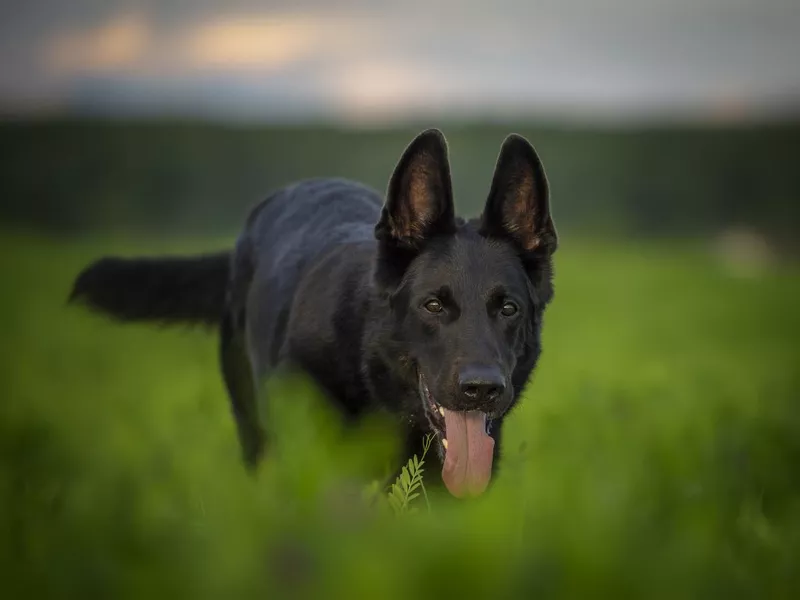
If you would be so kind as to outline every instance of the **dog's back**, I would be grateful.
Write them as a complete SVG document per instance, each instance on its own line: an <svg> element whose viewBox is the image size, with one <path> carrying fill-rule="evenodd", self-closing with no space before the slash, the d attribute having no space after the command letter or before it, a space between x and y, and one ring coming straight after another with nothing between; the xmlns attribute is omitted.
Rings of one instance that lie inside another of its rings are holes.
<svg viewBox="0 0 800 600"><path fill-rule="evenodd" d="M297 339L302 339L304 330L314 331L313 351L328 351L317 340L326 340L326 320L344 299L352 296L352 287L358 285L348 273L363 272L368 267L370 251L375 246L374 227L380 214L382 199L376 192L360 184L341 179L312 179L295 184L271 196L254 210L236 246L230 284L231 293L228 309L244 318L250 336L249 347L254 363L262 372L271 369L287 356L286 331L290 327L298 331ZM294 352L302 360L303 352ZM314 276L305 277L311 271L315 271Z"/></svg>
<svg viewBox="0 0 800 600"><path fill-rule="evenodd" d="M240 239L240 244L248 249L261 269L272 270L279 264L282 276L302 269L305 264L331 245L345 242L374 240L374 227L380 214L383 199L377 192L361 184L344 179L334 178L316 178L302 181L278 191L252 210Z"/></svg>

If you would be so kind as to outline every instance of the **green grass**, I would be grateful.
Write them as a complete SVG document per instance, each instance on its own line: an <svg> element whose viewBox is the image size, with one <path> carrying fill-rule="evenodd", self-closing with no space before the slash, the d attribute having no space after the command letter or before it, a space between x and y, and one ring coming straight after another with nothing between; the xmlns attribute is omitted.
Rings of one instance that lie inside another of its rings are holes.
<svg viewBox="0 0 800 600"><path fill-rule="evenodd" d="M565 239L557 257L556 300L545 316L544 356L524 402L506 426L504 469L490 494L465 504L429 492L411 501L417 511L383 511L363 474L380 472L396 447L385 422L370 422L356 435L345 435L306 381L275 381L268 421L273 434L270 457L255 480L245 476L216 360L216 336L206 331L117 325L64 304L72 278L85 263L101 253L213 250L230 241L60 241L6 234L0 242L0 333L2 397L0 404L0 559L5 597L207 598L274 597L547 597L584 598L791 597L800 557L800 383L798 354L800 271L788 265L745 279L731 276L695 243L607 244Z"/></svg>

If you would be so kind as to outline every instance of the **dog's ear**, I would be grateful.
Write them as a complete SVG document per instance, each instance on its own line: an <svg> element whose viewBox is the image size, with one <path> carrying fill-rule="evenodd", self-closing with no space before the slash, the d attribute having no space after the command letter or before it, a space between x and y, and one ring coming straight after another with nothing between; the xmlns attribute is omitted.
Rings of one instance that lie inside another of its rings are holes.
<svg viewBox="0 0 800 600"><path fill-rule="evenodd" d="M410 250L418 250L425 240L435 235L455 232L455 220L447 146L443 133L436 129L429 129L419 134L404 151L389 182L386 199L379 222L375 228L375 236L379 241Z"/></svg>
<svg viewBox="0 0 800 600"><path fill-rule="evenodd" d="M496 165L489 195L481 218L480 231L483 236L502 238L513 242L522 253L551 254L556 250L558 242L557 234L551 214L549 202L549 186L543 166L533 146L522 136L512 134L507 137L502 145Z"/></svg>

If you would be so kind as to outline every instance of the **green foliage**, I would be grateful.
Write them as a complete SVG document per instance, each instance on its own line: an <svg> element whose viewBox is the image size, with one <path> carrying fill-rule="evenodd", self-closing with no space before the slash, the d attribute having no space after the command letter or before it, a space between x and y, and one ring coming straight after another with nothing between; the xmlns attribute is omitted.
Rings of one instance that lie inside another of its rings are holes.
<svg viewBox="0 0 800 600"><path fill-rule="evenodd" d="M750 226L793 241L800 211L795 163L800 134L798 123L779 123L767 126L612 129L572 126L568 128L530 123L493 124L442 122L376 130L351 130L317 126L263 126L230 127L205 123L78 121L0 122L0 179L3 183L0 221L54 231L199 232L239 231L250 207L277 188L306 177L339 176L364 181L382 192L403 148L425 125L441 126L450 142L454 193L458 207L466 216L478 215L486 197L501 141L511 131L526 135L541 153L550 180L558 231L646 233L674 236L695 232L713 232L732 226Z"/></svg>
<svg viewBox="0 0 800 600"><path fill-rule="evenodd" d="M400 474L392 485L387 495L388 501L395 514L400 515L410 511L410 503L420 495L419 489L424 496L429 511L430 507L423 480L424 460L435 436L429 433L423 443L423 453L421 459L414 455L402 469Z"/></svg>
<svg viewBox="0 0 800 600"><path fill-rule="evenodd" d="M357 427L340 422L309 383L288 374L272 383L262 411L271 439L269 456L253 478L242 467L232 418L217 364L217 337L208 331L117 324L64 304L71 280L81 266L99 254L209 250L231 241L58 240L5 235L0 240L0 386L0 589L6 598L440 598L444 597L531 598L789 598L800 581L796 558L800 555L800 418L798 360L800 270L792 265L742 278L733 276L699 245L683 240L668 244L605 244L565 237L556 259L556 298L545 317L542 364L504 428L502 468L488 494L468 502L455 500L429 484L439 473L423 472L432 511L416 496L397 519L380 484L387 464L397 464L399 445L391 423L376 418ZM405 499L425 488L413 488L425 456L407 466L407 479L394 482Z"/></svg>

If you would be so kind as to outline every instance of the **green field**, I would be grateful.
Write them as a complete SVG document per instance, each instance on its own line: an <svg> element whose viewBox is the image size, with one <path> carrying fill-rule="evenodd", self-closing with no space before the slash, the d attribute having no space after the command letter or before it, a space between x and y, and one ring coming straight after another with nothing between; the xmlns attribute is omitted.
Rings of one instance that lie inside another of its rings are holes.
<svg viewBox="0 0 800 600"><path fill-rule="evenodd" d="M491 493L477 501L459 504L437 495L412 501L415 512L397 516L360 501L368 483L356 476L384 460L393 447L381 423L372 423L356 436L344 436L307 386L284 382L274 390L270 425L275 429L272 455L254 481L244 474L216 358L216 335L207 331L118 325L65 304L72 278L86 262L104 252L145 253L218 249L231 240L59 240L5 233L0 244L3 291L0 303L3 396L0 405L0 559L6 598L61 597L146 598L324 597L329 598L507 597L620 598L794 597L790 590L800 582L800 310L800 268L780 265L747 277L733 276L699 242L603 243L565 237L556 259L556 297L545 318L543 358L523 404L506 426L506 465Z"/></svg>

